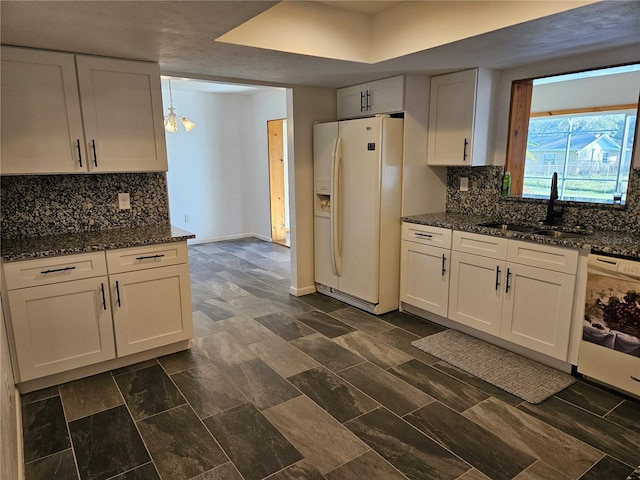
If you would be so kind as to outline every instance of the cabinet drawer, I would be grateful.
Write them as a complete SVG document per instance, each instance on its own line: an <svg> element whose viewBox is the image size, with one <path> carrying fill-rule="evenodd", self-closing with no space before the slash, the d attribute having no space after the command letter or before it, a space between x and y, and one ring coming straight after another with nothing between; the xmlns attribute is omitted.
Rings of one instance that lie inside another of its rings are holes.
<svg viewBox="0 0 640 480"><path fill-rule="evenodd" d="M578 250L540 244L512 240L509 243L507 260L511 262L537 267L574 275L576 274L578 261Z"/></svg>
<svg viewBox="0 0 640 480"><path fill-rule="evenodd" d="M13 262L4 264L7 286L9 290L89 278L106 275L107 271L104 252L91 253L38 259Z"/></svg>
<svg viewBox="0 0 640 480"><path fill-rule="evenodd" d="M127 272L149 268L179 264L188 263L188 255L186 242L173 242L171 243L159 244L140 247L110 250L106 252L108 270L110 274Z"/></svg>
<svg viewBox="0 0 640 480"><path fill-rule="evenodd" d="M506 259L509 240L505 238L466 232L455 230L453 234L452 249L457 251L469 253L502 260Z"/></svg>
<svg viewBox="0 0 640 480"><path fill-rule="evenodd" d="M403 223L402 232L402 239L426 245L430 245L448 249L451 247L452 230L443 228L410 223Z"/></svg>

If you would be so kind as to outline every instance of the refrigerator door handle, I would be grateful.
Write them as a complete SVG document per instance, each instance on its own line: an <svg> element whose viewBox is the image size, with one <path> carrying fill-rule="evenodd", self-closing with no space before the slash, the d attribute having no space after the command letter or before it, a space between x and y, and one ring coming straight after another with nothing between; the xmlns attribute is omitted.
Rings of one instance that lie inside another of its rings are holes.
<svg viewBox="0 0 640 480"><path fill-rule="evenodd" d="M342 270L342 258L339 249L339 238L340 234L339 229L340 210L339 185L339 179L340 165L342 158L342 142L340 137L337 137L334 142L333 151L331 181L331 212L330 216L331 222L330 228L331 236L330 248L334 273L340 277Z"/></svg>

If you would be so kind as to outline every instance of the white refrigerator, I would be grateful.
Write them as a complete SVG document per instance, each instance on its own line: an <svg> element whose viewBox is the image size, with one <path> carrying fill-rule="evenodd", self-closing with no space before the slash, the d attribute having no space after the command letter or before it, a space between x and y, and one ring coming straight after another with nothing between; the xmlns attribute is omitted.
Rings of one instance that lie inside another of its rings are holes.
<svg viewBox="0 0 640 480"><path fill-rule="evenodd" d="M399 308L399 281L403 136L403 119L381 116L314 125L314 257L316 290L320 292L372 313L380 314Z"/></svg>

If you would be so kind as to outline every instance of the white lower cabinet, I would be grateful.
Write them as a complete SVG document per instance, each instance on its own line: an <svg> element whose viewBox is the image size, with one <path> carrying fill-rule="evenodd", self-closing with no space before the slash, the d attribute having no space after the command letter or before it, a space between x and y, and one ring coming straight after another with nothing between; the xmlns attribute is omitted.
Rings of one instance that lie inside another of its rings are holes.
<svg viewBox="0 0 640 480"><path fill-rule="evenodd" d="M111 309L106 294L109 279L106 276L13 290L8 293L20 382L62 372L87 365L115 358L115 350L112 329Z"/></svg>
<svg viewBox="0 0 640 480"><path fill-rule="evenodd" d="M174 243L108 251L7 263L3 265L8 293L10 320L10 332L13 338L14 356L17 361L17 380L21 383L186 340L192 337L191 297L186 242Z"/></svg>
<svg viewBox="0 0 640 480"><path fill-rule="evenodd" d="M451 231L452 230L405 223L402 231L403 238L401 256L401 301L433 313L443 316L447 315L449 291L449 278Z"/></svg>
<svg viewBox="0 0 640 480"><path fill-rule="evenodd" d="M508 263L506 283L510 286L505 292L501 322L500 337L549 356L563 360L567 357L571 324L574 289L576 276L569 274L523 265Z"/></svg>
<svg viewBox="0 0 640 480"><path fill-rule="evenodd" d="M112 291L114 329L116 340L118 356L123 356L191 338L192 330L189 272L188 266L185 264L172 266L146 269L133 272L111 275L110 280Z"/></svg>
<svg viewBox="0 0 640 480"><path fill-rule="evenodd" d="M500 284L505 267L505 261L501 262L491 258L453 251L451 266L451 283L449 297L448 317L452 320L476 329L496 336L500 336L503 296L503 291Z"/></svg>
<svg viewBox="0 0 640 480"><path fill-rule="evenodd" d="M401 282L401 302L452 320L466 326L563 361L568 358L578 257L578 250L461 231L456 231L406 223L403 227Z"/></svg>
<svg viewBox="0 0 640 480"><path fill-rule="evenodd" d="M577 250L456 231L453 235L449 312L450 319L554 358L566 360L568 354L578 256Z"/></svg>

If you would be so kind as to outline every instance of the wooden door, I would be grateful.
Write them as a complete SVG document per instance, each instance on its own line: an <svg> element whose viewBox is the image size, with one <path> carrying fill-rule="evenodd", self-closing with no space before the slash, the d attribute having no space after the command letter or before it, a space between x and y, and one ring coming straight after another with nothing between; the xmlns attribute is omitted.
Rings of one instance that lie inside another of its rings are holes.
<svg viewBox="0 0 640 480"><path fill-rule="evenodd" d="M273 242L288 246L287 235L286 216L285 193L285 180L284 143L284 135L283 126L284 120L275 120L267 121L268 145L269 169L270 205L271 211L271 236Z"/></svg>

